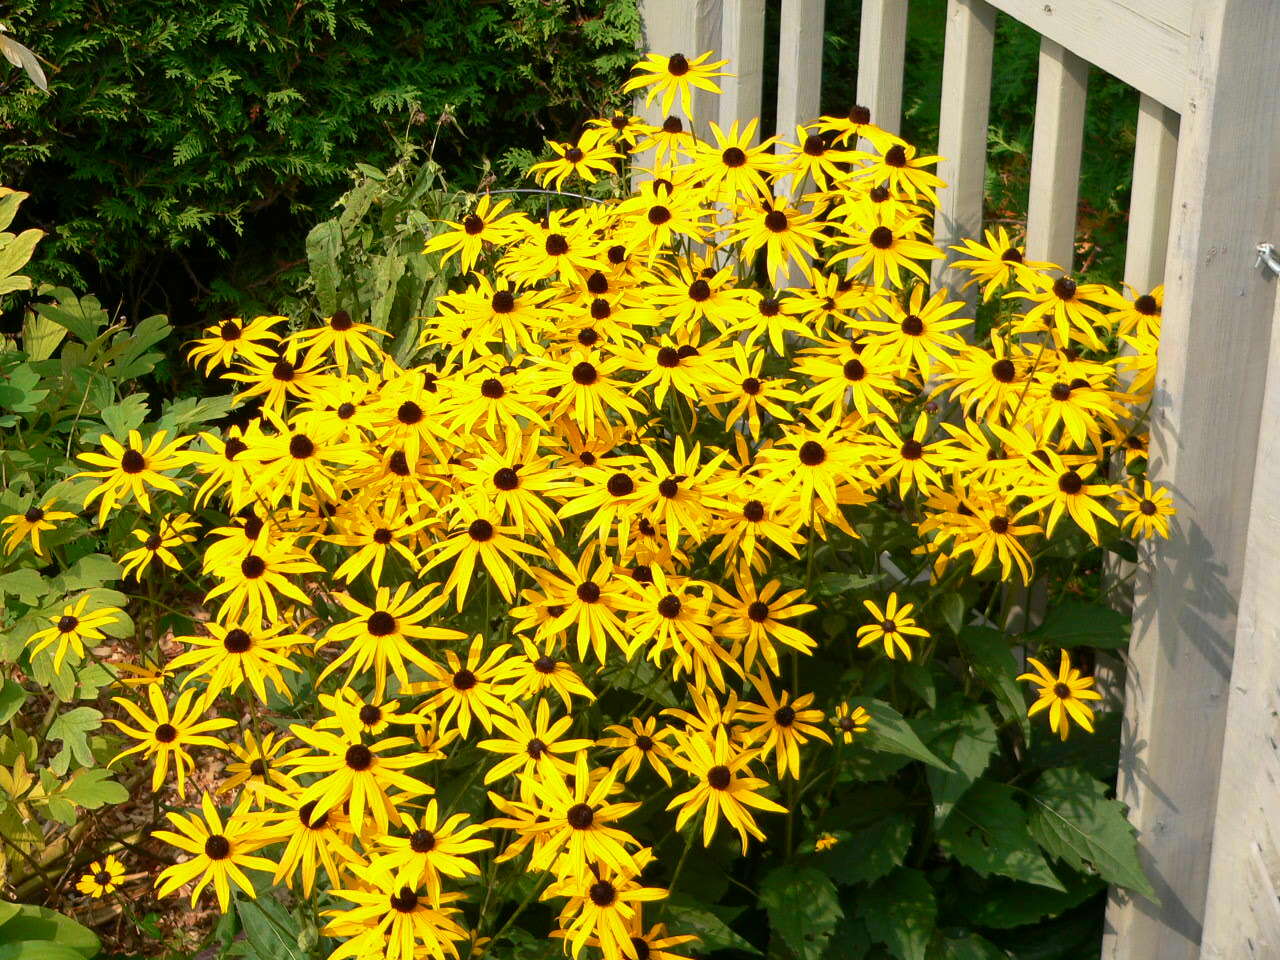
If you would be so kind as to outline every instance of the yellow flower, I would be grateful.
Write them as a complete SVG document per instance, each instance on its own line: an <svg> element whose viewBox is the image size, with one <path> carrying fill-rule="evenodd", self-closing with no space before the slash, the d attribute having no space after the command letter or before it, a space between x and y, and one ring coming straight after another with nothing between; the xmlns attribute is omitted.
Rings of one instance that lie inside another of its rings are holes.
<svg viewBox="0 0 1280 960"><path fill-rule="evenodd" d="M1177 513L1171 494L1167 489L1154 487L1145 477L1141 482L1141 486L1130 489L1120 488L1117 492L1122 513L1121 527L1147 539L1156 536L1168 539L1170 532L1169 518Z"/></svg>
<svg viewBox="0 0 1280 960"><path fill-rule="evenodd" d="M815 852L823 852L831 849L839 843L839 839L833 834L828 832L823 832L815 841L814 846Z"/></svg>
<svg viewBox="0 0 1280 960"><path fill-rule="evenodd" d="M493 200L491 194L485 193L479 200L474 209L459 222L441 221L450 229L440 232L428 239L423 249L424 253L443 251L441 258L442 267L453 256L458 256L460 270L465 273L473 269L486 243L499 245L510 238L514 216L502 213L512 202L508 199Z"/></svg>
<svg viewBox="0 0 1280 960"><path fill-rule="evenodd" d="M349 938L329 955L328 960L377 957L387 960L416 960L422 956L438 960L459 955L454 944L468 939L469 933L453 919L461 910L448 905L463 898L463 894L454 892L444 894L440 906L434 907L414 889L401 883L387 871L361 869L354 875L358 885L331 890L333 896L347 901L352 905L324 911L324 915L332 918L321 931L328 936Z"/></svg>
<svg viewBox="0 0 1280 960"><path fill-rule="evenodd" d="M566 179L575 174L587 183L594 183L597 179L596 172L609 173L616 172L611 160L621 156L610 144L607 138L600 129L587 129L574 144L549 141L548 145L556 156L555 159L531 165L528 170L541 186L553 185L556 190L562 189Z"/></svg>
<svg viewBox="0 0 1280 960"><path fill-rule="evenodd" d="M99 443L107 453L92 452L79 454L79 459L102 469L81 472L74 477L94 477L103 481L85 496L84 507L101 497L97 520L101 527L114 506L126 504L131 494L145 513L150 513L151 506L148 487L180 495L182 491L176 482L162 472L187 465L191 455L179 451L191 438L180 437L166 444L167 431L158 429L145 445L137 429L128 432L127 447L106 433L99 436Z"/></svg>
<svg viewBox="0 0 1280 960"><path fill-rule="evenodd" d="M76 888L79 892L97 899L115 891L119 886L125 872L123 864L113 855L108 855L105 859L92 862L87 871L77 882Z"/></svg>
<svg viewBox="0 0 1280 960"><path fill-rule="evenodd" d="M1032 657L1027 658L1036 672L1022 674L1016 679L1031 682L1038 687L1038 698L1028 711L1028 717L1049 709L1050 728L1064 740L1068 738L1070 721L1074 721L1088 732L1093 733L1092 710L1083 700L1102 700L1102 694L1092 689L1094 677L1081 677L1080 670L1071 666L1068 653L1065 649L1061 651L1060 671L1056 676L1040 661Z"/></svg>
<svg viewBox="0 0 1280 960"><path fill-rule="evenodd" d="M398 882L414 890L425 884L431 905L438 908L443 900L441 876L457 879L479 875L479 869L467 855L493 847L493 842L474 836L485 828L481 825L465 825L468 816L462 812L441 818L437 800L431 799L419 821L408 815L404 816L404 826L408 833L407 837L383 836L377 841L382 852L373 858L372 868L393 873Z"/></svg>
<svg viewBox="0 0 1280 960"><path fill-rule="evenodd" d="M910 615L915 607L912 603L899 606L896 591L889 595L883 609L871 600L863 600L864 605L876 622L857 628L858 648L883 641L886 655L891 659L895 658L899 649L907 660L912 660L912 652L907 637L926 638L930 636L927 630L915 625L915 621Z"/></svg>
<svg viewBox="0 0 1280 960"><path fill-rule="evenodd" d="M85 612L92 593L84 593L76 602L64 605L61 616L49 618L54 625L32 634L27 640L27 645L32 648L32 655L38 654L55 643L54 672L59 673L69 648L74 651L78 659L83 658L85 641L100 640L106 638L102 628L117 624L124 612L114 607L103 607Z"/></svg>
<svg viewBox="0 0 1280 960"><path fill-rule="evenodd" d="M203 819L171 811L166 815L178 832L158 830L153 836L191 855L191 859L166 868L156 879L159 897L167 896L191 881L196 881L191 896L192 907L206 886L213 884L221 911L225 913L229 909L232 882L251 899L256 899L255 888L242 868L246 867L267 872L275 871L275 863L252 853L270 840L247 813L243 801L224 822L208 793L200 800Z"/></svg>
<svg viewBox="0 0 1280 960"><path fill-rule="evenodd" d="M691 90L695 88L719 94L720 89L711 78L726 75L718 69L727 64L727 60L711 61L712 51L707 51L691 60L679 52L668 57L655 53L649 53L631 69L636 75L628 79L622 87L623 93L649 88L645 98L646 106L661 94L661 113L669 113L677 97L686 116L693 117Z"/></svg>
<svg viewBox="0 0 1280 960"><path fill-rule="evenodd" d="M122 574L138 580L148 568L153 559L158 559L163 565L175 570L183 570L182 565L172 551L177 547L195 542L197 537L185 531L199 528L200 524L192 520L189 513L180 513L175 516L167 514L161 518L155 532L144 529L132 530L132 536L139 541L140 547L121 556Z"/></svg>
<svg viewBox="0 0 1280 960"><path fill-rule="evenodd" d="M145 758L153 758L155 762L152 780L152 792L158 792L165 779L171 757L175 768L179 795L183 794L187 770L194 770L195 762L186 749L191 746L225 747L223 741L209 735L213 731L236 726L236 721L226 717L200 720L209 703L203 696L196 700L196 690L187 690L180 694L171 711L158 683L146 688L152 715L127 698L113 697L113 701L123 708L138 726L132 726L112 717L109 721L128 736L140 742L116 755L111 764L126 756L141 752Z"/></svg>
<svg viewBox="0 0 1280 960"><path fill-rule="evenodd" d="M847 744L852 742L856 734L864 733L871 720L869 713L862 707L851 708L847 702L841 702L834 711L832 718L832 723L843 743Z"/></svg>
<svg viewBox="0 0 1280 960"><path fill-rule="evenodd" d="M5 554L12 554L24 540L30 539L33 551L39 557L45 556L40 540L41 533L55 530L58 521L73 519L76 515L69 512L52 510L57 498L50 498L41 506L34 505L22 513L8 515L0 519L0 523L10 527L6 534Z"/></svg>
<svg viewBox="0 0 1280 960"><path fill-rule="evenodd" d="M789 775L798 780L800 776L799 746L812 737L831 743L829 735L817 725L824 719L822 711L811 707L815 696L811 693L791 699L791 693L783 690L779 696L775 696L767 678L753 675L750 679L764 703L760 705L748 702L742 705L742 714L748 723L753 724L747 735L748 743L761 742L759 748L761 760L767 760L771 753L775 754L779 780Z"/></svg>

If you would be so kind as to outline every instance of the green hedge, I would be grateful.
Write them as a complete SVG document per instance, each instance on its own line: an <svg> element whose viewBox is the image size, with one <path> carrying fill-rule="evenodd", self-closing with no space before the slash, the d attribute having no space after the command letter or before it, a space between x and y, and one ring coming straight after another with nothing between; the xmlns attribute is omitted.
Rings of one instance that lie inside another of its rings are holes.
<svg viewBox="0 0 1280 960"><path fill-rule="evenodd" d="M0 181L16 187L55 184L37 191L26 213L52 234L41 247L39 273L96 290L134 316L161 309L180 319L212 304L232 307L252 294L269 301L295 260L302 260L302 237L346 188L357 161L383 168L398 159L404 142L435 145L435 157L459 186L478 181L485 161L512 147L541 145L544 129L567 130L611 101L640 41L635 0L548 3L534 0L14 0L4 12L13 36L47 60L50 95L41 94L17 69L0 73Z"/></svg>

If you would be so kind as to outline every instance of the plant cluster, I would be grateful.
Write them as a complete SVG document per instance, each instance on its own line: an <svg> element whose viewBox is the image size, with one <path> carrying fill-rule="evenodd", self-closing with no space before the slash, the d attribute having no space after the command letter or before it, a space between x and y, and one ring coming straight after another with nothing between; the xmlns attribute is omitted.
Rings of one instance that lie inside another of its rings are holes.
<svg viewBox="0 0 1280 960"><path fill-rule="evenodd" d="M715 88L723 61L649 54L627 84L673 113L658 127L623 113L598 118L532 170L556 196L542 217L514 211L500 191L485 195L427 241L424 255L458 263L467 286L441 295L409 354L391 357L379 319L337 308L322 324L289 332L283 315L213 323L189 351L195 366L233 385L252 418L196 432L200 406L148 422L141 402L85 391L105 429L53 491L25 476L4 547L31 588L2 623L9 661L69 690L108 667L134 689L111 698L116 757L142 756L169 823L154 835L179 855L156 879L160 895L207 890L244 925L249 949L266 958L280 939L331 957L545 956L548 933L575 956L675 960L697 949L771 950L796 957L1003 957L1020 946L1009 930L1053 916L1075 925L1054 942L1076 950L1106 881L1150 895L1120 804L1106 797L1106 769L1066 740L1072 727L1095 730L1097 690L1067 649L1122 646L1124 625L1080 571L1108 551L1132 556L1132 539L1167 534L1172 500L1145 479L1145 414L1154 374L1162 291L1128 297L1029 260L1003 229L964 243L954 276L1004 307L980 333L948 287L929 292L934 159L871 124L863 107L757 144L754 124L693 136L690 90ZM147 593L129 600L38 573L29 558L66 545L83 507L116 545L112 556ZM174 636L160 636L156 588L175 575L190 577L195 609L165 611ZM1052 612L1033 630L1007 612L1036 581L1053 588ZM38 313L91 346L111 340L81 327L64 296ZM1056 674L1038 658L1020 678L1014 648L1059 650ZM214 789L188 789L210 755L225 763ZM56 376L55 362L13 352L8 366ZM603 178L617 196L596 200L563 188ZM85 885L108 894L116 885L106 864ZM151 628L134 629L128 609L152 613ZM104 655L104 634L135 638ZM1017 679L1037 688L1030 712ZM1028 720L1044 711L1052 737Z"/></svg>

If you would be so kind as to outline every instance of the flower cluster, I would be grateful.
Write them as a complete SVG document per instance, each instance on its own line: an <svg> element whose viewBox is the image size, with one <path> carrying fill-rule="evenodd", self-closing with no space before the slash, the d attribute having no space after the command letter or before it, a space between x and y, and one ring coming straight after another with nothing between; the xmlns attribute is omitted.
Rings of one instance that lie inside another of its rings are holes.
<svg viewBox="0 0 1280 960"><path fill-rule="evenodd" d="M523 870L539 875L536 896L558 903L559 935L575 956L591 948L610 960L663 956L689 939L643 921L644 904L667 896L647 881L655 852L631 825L641 801L659 794L671 829L736 833L744 853L795 805L805 751L854 749L871 720L852 681L829 703L797 688L795 663L825 643L907 660L928 659L936 639L910 601L919 581L902 578L856 613L858 629L828 637L810 595L818 551L835 558L888 514L908 521L923 577L1029 581L1050 538L1167 535L1172 503L1164 492L1107 479L1145 454L1144 410L1153 380L1162 291L1130 298L1028 259L1003 229L959 247L953 276L1005 305L980 326L947 286L929 291L935 160L872 124L863 107L757 143L755 124L692 134L690 88L713 89L720 62L648 55L631 85L686 111L654 127L628 115L599 119L532 171L549 186L612 180L621 196L550 206L540 218L489 194L426 243L426 252L460 260L469 284L442 296L408 362L395 362L379 329L339 310L317 327L288 333L285 317L226 320L194 345L192 361L236 386L257 417L198 437L102 437L101 452L86 454L100 521L125 509L172 510L139 530L125 565L135 577L153 576L195 544L208 585L201 626L138 702L122 697L119 728L154 765L157 790L174 770L181 797L193 746L226 751L225 808L208 795L159 835L188 856L160 876L160 893L212 885L224 911L235 889L255 895L246 869L337 900L325 933L343 940L331 957L458 957L490 917L465 914L463 885ZM1053 678L1038 662L1055 729L1089 722L1087 677ZM76 656L102 612L72 611L30 642ZM640 702L605 726L592 701L629 690ZM10 522L10 545L47 527L31 514ZM467 777L484 783L490 814L468 802Z"/></svg>

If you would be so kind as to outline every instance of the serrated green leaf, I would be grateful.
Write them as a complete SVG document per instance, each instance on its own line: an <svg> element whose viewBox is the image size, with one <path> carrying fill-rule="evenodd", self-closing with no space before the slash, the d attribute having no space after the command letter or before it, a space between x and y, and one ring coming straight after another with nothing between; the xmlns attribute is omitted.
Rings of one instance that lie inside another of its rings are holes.
<svg viewBox="0 0 1280 960"><path fill-rule="evenodd" d="M934 803L935 827L941 827L951 812L955 804L986 769L997 746L996 726L986 708L980 704L969 702L963 705L961 715L952 723L946 725L930 742L932 749L949 763L953 770L947 771L930 768L925 772Z"/></svg>
<svg viewBox="0 0 1280 960"><path fill-rule="evenodd" d="M40 600L50 589L48 582L33 568L18 568L0 576L0 598L6 595L15 597L22 603L29 606L37 606Z"/></svg>
<svg viewBox="0 0 1280 960"><path fill-rule="evenodd" d="M60 792L61 797L87 809L96 809L104 805L121 803L128 799L128 791L113 779L107 770L95 767L84 770L72 778Z"/></svg>
<svg viewBox="0 0 1280 960"><path fill-rule="evenodd" d="M692 953L712 952L720 950L734 950L759 955L761 951L731 929L725 921L701 905L683 898L673 898L674 902L668 902L661 917L673 934L698 936L698 941L689 944L683 948Z"/></svg>
<svg viewBox="0 0 1280 960"><path fill-rule="evenodd" d="M982 627L965 627L958 639L959 647L977 679L993 693L1001 718L1008 723L1017 723L1022 730L1024 738L1030 739L1030 723L1026 714L1027 706L1025 697L1015 679L1019 672L1017 662L1012 654L1010 639L998 630Z"/></svg>
<svg viewBox="0 0 1280 960"><path fill-rule="evenodd" d="M1059 915L1105 890L1108 885L1098 877L1069 871L1067 876L1060 877L1066 890L1060 891L1039 885L1027 884L1001 878L993 878L972 892L966 900L970 905L965 918L974 926L995 929L1006 929L1038 923L1046 918Z"/></svg>
<svg viewBox="0 0 1280 960"><path fill-rule="evenodd" d="M101 411L100 418L114 437L122 438L131 430L137 429L145 420L149 411L145 396L140 394L131 394L119 402Z"/></svg>
<svg viewBox="0 0 1280 960"><path fill-rule="evenodd" d="M936 836L940 846L961 863L983 876L995 874L1060 890L1065 889L1052 871L1027 828L1026 815L1015 799L1014 790L1009 785L979 779L963 796Z"/></svg>
<svg viewBox="0 0 1280 960"><path fill-rule="evenodd" d="M1078 768L1062 768L1046 771L1032 789L1028 824L1031 834L1050 855L1058 857L1078 870L1092 870L1109 882L1126 888L1158 903L1158 899L1138 860L1136 832L1126 818L1124 804L1106 797L1107 787Z"/></svg>
<svg viewBox="0 0 1280 960"><path fill-rule="evenodd" d="M815 855L814 860L817 866L838 882L846 885L877 880L902 863L910 846L913 834L913 822L905 812L897 812L860 829L849 831L847 836L836 834L838 842L835 847Z"/></svg>
<svg viewBox="0 0 1280 960"><path fill-rule="evenodd" d="M282 929L280 925L265 913L253 900L237 900L236 908L244 928L246 937L260 960L306 960L305 956L298 946L296 931Z"/></svg>
<svg viewBox="0 0 1280 960"><path fill-rule="evenodd" d="M58 302L33 304L33 308L41 315L65 328L85 344L91 344L109 323L108 315L96 298L92 296L77 298L73 292L65 288L57 287L49 290L48 295Z"/></svg>
<svg viewBox="0 0 1280 960"><path fill-rule="evenodd" d="M926 960L928 946L934 930L937 908L931 886L923 873L915 869L899 868L870 887L856 901L856 910L874 941L882 943L897 960Z"/></svg>
<svg viewBox="0 0 1280 960"><path fill-rule="evenodd" d="M1087 646L1102 649L1117 649L1127 646L1131 630L1131 622L1128 616L1104 604L1084 601L1068 600L1057 604L1047 612L1045 620L1039 627L1027 634L1026 639L1034 643L1062 647Z"/></svg>
<svg viewBox="0 0 1280 960"><path fill-rule="evenodd" d="M959 634L963 626L968 607L964 598L960 593L952 592L944 595L939 602L939 609L944 621L954 634Z"/></svg>
<svg viewBox="0 0 1280 960"><path fill-rule="evenodd" d="M824 873L811 867L782 865L766 875L759 888L759 901L768 911L771 928L786 944L799 960L819 960L833 931L843 914L835 887Z"/></svg>
<svg viewBox="0 0 1280 960"><path fill-rule="evenodd" d="M930 960L1008 960L1009 954L989 941L974 932L953 937L937 934L929 952Z"/></svg>
<svg viewBox="0 0 1280 960"><path fill-rule="evenodd" d="M865 697L855 697L848 700L851 707L863 706L872 717L867 732L859 738L859 743L872 750L900 754L944 770L950 770L949 766L926 747L920 738L903 717L886 702Z"/></svg>

